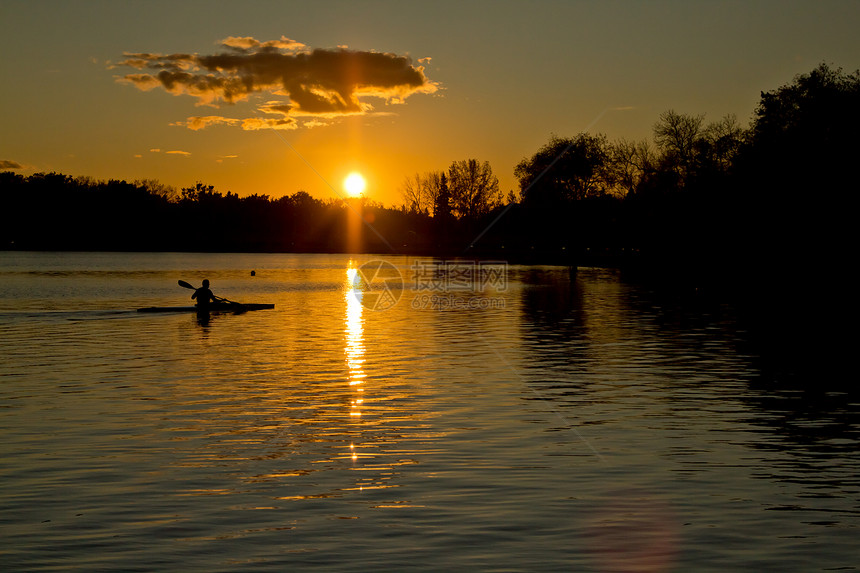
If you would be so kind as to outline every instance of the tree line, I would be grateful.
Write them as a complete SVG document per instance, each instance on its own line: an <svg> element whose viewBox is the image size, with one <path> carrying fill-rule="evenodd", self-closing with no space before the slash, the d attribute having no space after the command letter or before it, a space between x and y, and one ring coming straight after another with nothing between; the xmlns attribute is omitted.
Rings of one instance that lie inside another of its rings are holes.
<svg viewBox="0 0 860 573"><path fill-rule="evenodd" d="M421 228L422 219L399 209L387 208L369 199L320 200L303 191L277 198L257 194L241 197L231 192L223 193L202 182L177 190L154 180L123 181L117 180L102 181L56 173L38 173L27 177L3 171L0 175L0 197L3 207L0 217L0 246L5 249L36 250L78 250L232 252L347 252L351 251L392 252L394 239L413 235L412 230ZM350 218L365 221L361 244L346 235Z"/></svg>
<svg viewBox="0 0 860 573"><path fill-rule="evenodd" d="M472 159L454 161L448 168L410 176L402 184L403 205L389 208L366 199L321 201L302 191L279 198L225 194L202 182L177 191L156 181L102 181L53 173L23 176L10 172L0 173L0 201L3 205L0 244L3 248L228 251L351 251L476 256L581 264L647 261L696 269L729 263L776 266L821 257L849 239L848 202L852 195L860 109L860 75L822 65L774 91L763 93L747 127L731 115L709 123L703 115L666 111L655 120L652 140L611 141L603 134L556 135L514 167L519 189L503 195L489 162ZM349 218L363 221L361 243L348 235Z"/></svg>

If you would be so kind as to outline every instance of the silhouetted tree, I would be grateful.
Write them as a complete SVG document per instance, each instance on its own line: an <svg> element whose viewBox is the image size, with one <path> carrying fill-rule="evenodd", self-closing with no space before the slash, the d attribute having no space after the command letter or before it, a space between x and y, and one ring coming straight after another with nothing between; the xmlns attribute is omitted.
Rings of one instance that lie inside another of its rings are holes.
<svg viewBox="0 0 860 573"><path fill-rule="evenodd" d="M698 154L698 144L701 139L704 121L704 114L696 115L679 114L672 110L668 110L660 115L658 120L653 129L655 143L660 153L658 168L663 174L661 178L664 186L672 180L674 188L683 189L689 179L695 171Z"/></svg>
<svg viewBox="0 0 860 573"><path fill-rule="evenodd" d="M797 76L794 82L763 94L754 115L749 142L745 148L741 161L746 174L757 176L761 184L770 179L772 186L782 187L783 194L796 190L807 197L820 192L831 193L841 190L845 182L852 181L859 145L857 136L860 125L860 73L847 74L823 64L810 73Z"/></svg>
<svg viewBox="0 0 860 573"><path fill-rule="evenodd" d="M210 185L206 185L198 181L194 187L182 188L181 191L181 199L187 201L192 201L203 202L209 200L222 198L221 193L214 190L214 186Z"/></svg>
<svg viewBox="0 0 860 573"><path fill-rule="evenodd" d="M448 221L452 215L451 194L448 187L448 181L445 173L441 173L439 180L439 191L434 203L434 218L435 218L441 221Z"/></svg>
<svg viewBox="0 0 860 573"><path fill-rule="evenodd" d="M433 215L438 197L441 191L441 181L445 174L437 170L421 174L416 174L405 179L401 190L408 211L415 213L421 213Z"/></svg>
<svg viewBox="0 0 860 573"><path fill-rule="evenodd" d="M611 192L610 173L608 169L609 157L607 139L602 135L581 134L573 138L561 138L554 135L535 155L520 162L515 169L515 175L519 181L522 199L526 204L541 205L563 204L583 199L603 196Z"/></svg>
<svg viewBox="0 0 860 573"><path fill-rule="evenodd" d="M498 179L493 173L489 162L480 162L474 159L453 162L448 170L447 182L451 200L452 211L460 218L474 220L490 211L500 203L500 193Z"/></svg>
<svg viewBox="0 0 860 573"><path fill-rule="evenodd" d="M709 124L704 129L699 145L699 152L702 159L701 168L712 174L726 175L731 171L736 157L747 135L747 131L738 123L736 116L729 114L720 120Z"/></svg>
<svg viewBox="0 0 860 573"><path fill-rule="evenodd" d="M748 240L754 241L756 232L778 246L788 256L819 259L841 253L852 240L850 232L854 225L849 216L853 211L855 168L860 146L860 71L849 74L822 64L810 73L797 76L792 83L763 94L755 112L748 140L742 148L736 162L738 177L738 201L749 216L739 224L747 229Z"/></svg>
<svg viewBox="0 0 860 573"><path fill-rule="evenodd" d="M417 173L413 176L408 176L404 181L401 190L401 194L408 212L419 213L426 211L427 207L425 203L425 195L423 192L421 176Z"/></svg>
<svg viewBox="0 0 860 573"><path fill-rule="evenodd" d="M609 146L610 166L612 174L611 179L620 196L629 196L635 194L644 178L655 170L656 156L648 141L633 142L623 139Z"/></svg>
<svg viewBox="0 0 860 573"><path fill-rule="evenodd" d="M143 189L150 194L162 197L170 202L175 202L179 200L180 196L176 189L173 187L162 183L155 179L144 179L133 182L135 186Z"/></svg>
<svg viewBox="0 0 860 573"><path fill-rule="evenodd" d="M854 259L855 227L856 162L860 152L860 72L846 73L822 63L812 72L795 77L793 82L763 94L755 111L749 137L735 161L735 216L731 219L739 243L735 251L740 260L745 292L750 302L747 314L763 328L767 345L792 362L795 370L811 372L817 383L829 380L824 371L850 371L843 362L854 350L846 347L851 338L844 336L844 316L853 303L847 300L847 268Z"/></svg>

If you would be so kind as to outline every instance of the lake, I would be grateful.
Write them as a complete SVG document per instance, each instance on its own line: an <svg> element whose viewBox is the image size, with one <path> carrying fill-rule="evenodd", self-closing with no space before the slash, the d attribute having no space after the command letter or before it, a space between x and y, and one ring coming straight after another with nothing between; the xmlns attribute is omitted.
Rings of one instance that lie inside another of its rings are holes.
<svg viewBox="0 0 860 573"><path fill-rule="evenodd" d="M769 380L743 323L731 305L672 297L611 270L558 267L368 255L73 253L0 252L0 537L0 570L9 571L570 571L600 572L857 570L860 526L860 400L840 389L784 387ZM206 277L216 295L237 301L275 303L275 309L243 313L137 313L137 307L191 305L178 279L197 285Z"/></svg>

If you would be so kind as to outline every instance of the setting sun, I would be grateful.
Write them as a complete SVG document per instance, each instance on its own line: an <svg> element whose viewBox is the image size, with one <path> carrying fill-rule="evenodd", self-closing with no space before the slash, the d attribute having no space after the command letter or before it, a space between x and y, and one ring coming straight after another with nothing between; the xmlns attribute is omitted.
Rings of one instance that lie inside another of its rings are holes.
<svg viewBox="0 0 860 573"><path fill-rule="evenodd" d="M366 187L366 181L360 173L356 172L352 172L344 179L343 185L346 192L349 197L360 197Z"/></svg>

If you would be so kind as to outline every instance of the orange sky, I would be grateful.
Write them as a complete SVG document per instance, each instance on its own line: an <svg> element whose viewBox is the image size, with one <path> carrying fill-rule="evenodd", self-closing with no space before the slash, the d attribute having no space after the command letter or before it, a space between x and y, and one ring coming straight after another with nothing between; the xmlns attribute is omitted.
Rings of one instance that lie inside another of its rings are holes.
<svg viewBox="0 0 860 573"><path fill-rule="evenodd" d="M823 62L852 71L860 67L860 2L539 2L441 0L433 3L393 2L4 2L0 7L2 60L0 166L26 174L46 170L105 179L156 179L178 188L201 181L223 192L279 196L305 190L322 199L339 195L347 173L358 170L368 180L367 197L398 206L403 179L417 172L445 169L452 161L473 158L491 163L505 193L516 186L513 168L555 134L568 137L581 131L602 132L611 138L646 139L660 112L705 113L711 121L731 112L747 123L762 91L778 87Z"/></svg>

